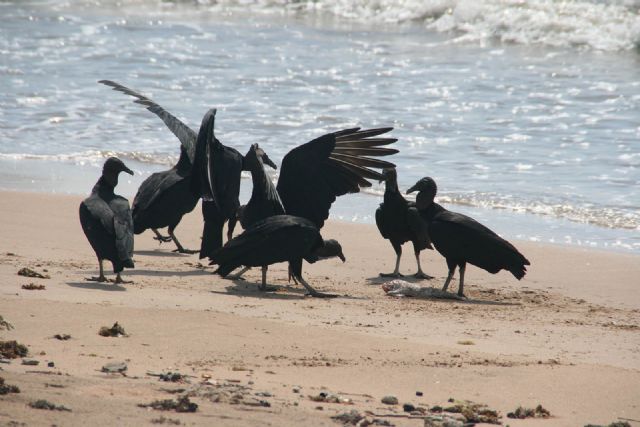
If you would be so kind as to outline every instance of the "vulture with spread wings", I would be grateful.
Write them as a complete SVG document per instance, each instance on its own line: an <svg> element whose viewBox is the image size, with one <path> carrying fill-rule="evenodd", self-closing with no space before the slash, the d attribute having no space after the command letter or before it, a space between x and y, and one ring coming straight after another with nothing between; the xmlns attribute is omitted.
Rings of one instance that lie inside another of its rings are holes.
<svg viewBox="0 0 640 427"><path fill-rule="evenodd" d="M243 208L240 220L246 230L212 255L212 262L219 265L217 273L224 277L236 268L242 266L260 266L264 269L261 289L266 289L266 270L268 265L279 262L288 261L290 274L294 281L302 283L312 296L327 296L314 290L302 277L302 259L312 262L319 259L335 256L345 259L338 242L322 239L319 232L328 216L331 205L340 195L359 192L361 188L372 186L368 179L382 180L383 176L372 168L382 169L394 167L393 163L373 158L398 153L396 149L383 147L396 142L395 138L378 137L392 130L392 128L369 129L351 128L327 134L295 148L284 157L277 186L267 177L263 166L264 156L262 151L255 143L245 157L247 169L251 171L254 185L251 201Z"/></svg>
<svg viewBox="0 0 640 427"><path fill-rule="evenodd" d="M108 80L102 80L98 82L111 87L115 90L137 98L134 102L142 105L161 119L179 140L181 144L181 153L177 164L168 170L152 174L142 182L134 199L132 207L134 224L134 233L139 234L150 228L155 234L155 239L161 242L173 241L177 247L176 252L191 253L198 252L183 248L173 232L181 220L183 215L192 211L196 205L200 195L191 191L191 183L192 169L195 157L197 134L181 121L152 100L143 95L115 82ZM168 236L162 236L158 229L168 227Z"/></svg>

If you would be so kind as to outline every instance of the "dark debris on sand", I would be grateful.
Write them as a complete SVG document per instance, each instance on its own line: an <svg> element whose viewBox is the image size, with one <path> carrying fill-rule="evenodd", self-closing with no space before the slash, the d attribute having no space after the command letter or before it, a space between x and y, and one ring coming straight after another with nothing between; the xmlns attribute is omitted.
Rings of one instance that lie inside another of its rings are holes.
<svg viewBox="0 0 640 427"><path fill-rule="evenodd" d="M476 403L466 400L461 401L450 399L449 402L454 404L447 407L443 407L442 411L450 413L461 414L467 423L484 423L501 425L500 417L501 418L498 412L489 408L483 404Z"/></svg>
<svg viewBox="0 0 640 427"><path fill-rule="evenodd" d="M616 421L618 422L614 422L607 425L591 424L586 425L583 427L632 427L630 423L625 421Z"/></svg>
<svg viewBox="0 0 640 427"><path fill-rule="evenodd" d="M367 416L360 413L356 410L351 410L351 411L342 413L331 417L334 420L346 426L350 425L362 427L373 426L383 426L392 427L395 425L388 421L378 418L372 418Z"/></svg>
<svg viewBox="0 0 640 427"><path fill-rule="evenodd" d="M71 339L71 335L67 334L56 334L52 337L58 340L67 340Z"/></svg>
<svg viewBox="0 0 640 427"><path fill-rule="evenodd" d="M155 373L148 371L147 375L158 377L159 381L172 382L188 382L187 375L182 374L178 372Z"/></svg>
<svg viewBox="0 0 640 427"><path fill-rule="evenodd" d="M24 284L20 287L23 289L26 290L45 290L47 286L43 285L37 285L33 283L28 283L30 284Z"/></svg>
<svg viewBox="0 0 640 427"><path fill-rule="evenodd" d="M227 403L233 405L241 405L255 407L271 407L271 403L264 399L258 397L264 397L264 393L255 393L255 397L252 389L248 386L229 381L220 382L214 381L209 381L195 386L185 392L187 396L207 399L213 403Z"/></svg>
<svg viewBox="0 0 640 427"><path fill-rule="evenodd" d="M148 404L138 404L139 407L150 408L157 410L171 411L180 412L178 413L196 412L198 407L196 403L190 401L189 396L181 396L175 400L171 399L159 400L154 401Z"/></svg>
<svg viewBox="0 0 640 427"><path fill-rule="evenodd" d="M311 401L318 402L330 403L349 404L353 404L353 401L351 399L340 396L340 395L324 391L316 395L310 395L308 396Z"/></svg>
<svg viewBox="0 0 640 427"><path fill-rule="evenodd" d="M30 403L29 406L36 409L51 410L64 411L71 412L71 409L68 408L62 405L56 405L46 400L42 399L38 400Z"/></svg>
<svg viewBox="0 0 640 427"><path fill-rule="evenodd" d="M105 337L117 337L128 336L125 331L123 327L116 322L115 322L113 326L109 328L105 326L101 327L99 331L99 335Z"/></svg>
<svg viewBox="0 0 640 427"><path fill-rule="evenodd" d="M160 424L177 425L181 425L181 421L177 419L173 419L162 416L162 417L152 419L151 422L153 424Z"/></svg>
<svg viewBox="0 0 640 427"><path fill-rule="evenodd" d="M13 325L4 319L2 315L0 315L0 330L6 330L8 331L14 329Z"/></svg>
<svg viewBox="0 0 640 427"><path fill-rule="evenodd" d="M507 413L507 417L513 419L539 418L548 418L552 416L549 411L540 405L538 405L535 409L519 406L515 411Z"/></svg>
<svg viewBox="0 0 640 427"><path fill-rule="evenodd" d="M51 277L47 274L43 275L44 274L39 273L32 269L27 267L23 267L18 271L17 275L33 278L51 279L49 278Z"/></svg>
<svg viewBox="0 0 640 427"><path fill-rule="evenodd" d="M28 349L25 345L21 344L14 340L10 341L0 341L0 357L8 359L14 359L27 356L28 354Z"/></svg>
<svg viewBox="0 0 640 427"><path fill-rule="evenodd" d="M5 395L11 393L20 393L20 389L17 386L13 385L6 384L4 378L0 377L0 395Z"/></svg>

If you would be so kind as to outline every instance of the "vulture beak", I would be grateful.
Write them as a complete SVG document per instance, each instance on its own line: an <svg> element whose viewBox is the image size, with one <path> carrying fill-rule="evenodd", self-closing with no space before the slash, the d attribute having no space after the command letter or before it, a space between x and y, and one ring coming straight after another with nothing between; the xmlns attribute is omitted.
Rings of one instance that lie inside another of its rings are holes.
<svg viewBox="0 0 640 427"><path fill-rule="evenodd" d="M346 262L346 258L342 252L341 251L338 255L339 259L340 258L343 263Z"/></svg>
<svg viewBox="0 0 640 427"><path fill-rule="evenodd" d="M264 155L263 153L262 159L263 163L267 164L269 166L275 170L277 170L277 167L275 163L270 160L266 153Z"/></svg>
<svg viewBox="0 0 640 427"><path fill-rule="evenodd" d="M418 191L417 184L415 184L406 191L406 194L409 194L415 191Z"/></svg>
<svg viewBox="0 0 640 427"><path fill-rule="evenodd" d="M127 173L133 176L134 174L134 172L132 170L125 166L123 166L123 170L122 171Z"/></svg>
<svg viewBox="0 0 640 427"><path fill-rule="evenodd" d="M380 183L385 182L387 177L388 172L387 169L383 169L380 173L381 177L378 181Z"/></svg>

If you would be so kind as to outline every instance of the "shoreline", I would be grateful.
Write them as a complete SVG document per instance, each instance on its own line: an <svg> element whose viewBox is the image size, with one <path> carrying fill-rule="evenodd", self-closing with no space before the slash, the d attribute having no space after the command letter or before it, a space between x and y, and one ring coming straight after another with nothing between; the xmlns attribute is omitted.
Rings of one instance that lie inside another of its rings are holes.
<svg viewBox="0 0 640 427"><path fill-rule="evenodd" d="M339 238L348 261L328 260L304 266L304 277L318 290L342 295L332 301L305 298L301 287L287 283L286 264L272 265L267 279L280 290L267 293L257 291L260 273L256 268L247 273L245 281L230 281L211 275L211 267L198 267L197 255L172 254L170 244L158 245L148 232L136 236L135 269L125 270L122 277L135 283L120 286L83 281L97 270L97 262L80 228L76 210L82 196L50 195L1 191L0 214L4 237L0 244L0 314L16 328L10 331L0 330L0 340L14 339L29 346L30 357L41 361L39 367L22 366L18 359L1 366L0 376L21 388L21 393L0 396L0 423L23 422L36 426L53 423L65 425L107 424L140 425L164 417L194 425L283 425L339 425L329 417L353 410L374 413L399 426L423 426L422 419L401 418L403 402L421 406L445 405L450 397L483 403L500 412L503 424L570 426L611 422L621 418L640 419L640 361L636 355L640 336L640 297L632 279L640 275L638 256L586 249L567 249L544 244L512 241L533 263L520 283L505 271L492 275L474 267L467 270L468 302L389 297L381 290L378 272L393 269L394 252L372 225L329 221L322 231L325 238ZM199 412L184 414L143 409L136 405L176 397L166 389L190 389ZM422 267L436 279L418 282L421 286L442 287L447 265L435 251L423 251ZM202 227L199 206L175 230L185 247L195 247ZM505 415L519 406L533 407L540 404L552 413L552 420L510 420ZM241 385L245 403L213 402L210 392ZM29 407L28 402L42 398L67 407L73 412L41 411ZM117 320L130 336L106 339L97 333L100 326L110 326ZM352 400L351 404L318 402L309 399L324 390ZM190 375L181 383L162 382L149 373L170 371ZM105 363L123 361L129 366L125 376L99 372ZM51 275L50 279L25 278L15 273L24 266ZM402 273L414 273L415 261L407 249L401 263ZM399 405L384 405L379 400L389 393L399 398ZM22 284L45 284L45 290L24 290ZM268 401L271 406L251 406L251 399ZM54 334L71 334L67 342L51 338ZM457 290L457 274L452 285Z"/></svg>
<svg viewBox="0 0 640 427"><path fill-rule="evenodd" d="M501 208L491 208L461 204L443 203L448 209L468 215L489 227L508 240L523 241L577 249L592 249L608 252L640 255L640 236L634 236L634 230L619 228L608 228L593 224L580 222L554 216L524 212ZM93 182L100 173L104 158L98 160L80 164L69 162L36 160L32 159L12 160L0 159L0 169L5 169L0 175L0 192L25 192L37 194L80 196L86 197L89 193ZM362 192L338 198L332 207L330 219L334 221L343 221L348 223L375 224L374 216L375 211L383 196ZM168 165L143 163L132 160L126 161L137 174L133 177L124 177L119 184L117 192L132 201L141 182L152 173L168 169ZM251 196L250 177L245 175L243 181L246 185L241 185L240 202L245 204ZM25 162L36 166L24 172L18 165Z"/></svg>

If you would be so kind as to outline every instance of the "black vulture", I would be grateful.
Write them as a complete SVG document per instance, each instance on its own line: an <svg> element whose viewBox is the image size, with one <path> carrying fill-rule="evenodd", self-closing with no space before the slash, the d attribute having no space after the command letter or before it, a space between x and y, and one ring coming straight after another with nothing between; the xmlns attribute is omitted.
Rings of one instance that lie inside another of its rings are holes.
<svg viewBox="0 0 640 427"><path fill-rule="evenodd" d="M456 268L459 267L460 273L458 295L463 296L464 277L466 262L477 266L493 274L503 269L509 271L519 280L526 275L526 266L531 264L514 246L491 230L466 215L449 211L433 201L438 190L435 181L428 176L420 180L406 192L419 191L416 200L416 205L429 225L429 233L434 246L445 258L449 269L448 275L442 290L446 291Z"/></svg>
<svg viewBox="0 0 640 427"><path fill-rule="evenodd" d="M193 167L192 189L203 197L202 208L204 227L199 258L207 257L211 259L212 254L222 246L222 237L223 227L226 221L234 219L240 206L239 198L241 171L247 170L244 157L234 148L223 145L215 136L214 129L216 109L210 109L203 118L197 138L195 160Z"/></svg>
<svg viewBox="0 0 640 427"><path fill-rule="evenodd" d="M269 216L286 214L277 191L270 178L267 174L264 168L264 163L277 170L277 167L258 144L253 144L247 153L244 157L245 169L251 172L253 186L251 196L247 205L242 206L238 209L234 218L230 220L229 227L229 231L232 232L236 221L239 221L243 228L246 229L256 222Z"/></svg>
<svg viewBox="0 0 640 427"><path fill-rule="evenodd" d="M134 102L142 105L162 119L167 126L181 142L181 153L177 164L169 170L154 173L142 182L132 204L135 235L139 234L150 228L155 234L154 239L163 242L173 241L177 247L176 251L182 253L194 253L198 251L186 249L181 245L174 233L175 229L185 214L191 212L197 204L200 195L192 192L191 183L192 170L195 154L197 134L182 122L159 105L150 99L124 86L110 80L102 80L98 82L111 87L115 90L137 98ZM168 227L168 236L162 236L158 229Z"/></svg>
<svg viewBox="0 0 640 427"><path fill-rule="evenodd" d="M335 256L345 261L340 244L334 240L323 240L317 227L313 222L301 217L286 215L275 215L256 222L249 227L241 234L226 243L223 248L215 253L213 258L219 266L216 272L224 277L240 266L252 267L257 266L263 267L261 290L266 290L266 270L264 266L280 262L289 262L289 274L306 288L311 296L324 297L333 296L318 292L305 281L302 276L302 260L312 263L318 260Z"/></svg>
<svg viewBox="0 0 640 427"><path fill-rule="evenodd" d="M110 157L104 163L102 175L93 188L91 195L80 204L79 213L80 220L83 230L99 261L99 277L94 277L88 280L103 282L107 281L104 275L103 266L103 259L112 261L113 270L116 275L115 283L125 283L119 273L125 268L134 268L133 260L134 228L132 215L128 200L113 193L118 181L119 172L133 173L122 161L114 157Z"/></svg>
<svg viewBox="0 0 640 427"><path fill-rule="evenodd" d="M391 273L380 273L381 277L402 277L399 271L400 261L402 253L402 244L408 241L412 242L418 269L413 277L425 279L431 279L432 277L424 273L421 268L420 257L420 252L425 249L433 249L429 236L427 223L414 204L406 200L399 191L397 180L397 173L395 169L384 169L382 173L385 180L385 187L384 200L376 211L376 224L382 236L390 241L396 254L395 270Z"/></svg>
<svg viewBox="0 0 640 427"><path fill-rule="evenodd" d="M247 166L251 171L254 183L252 198L242 211L240 219L248 227L243 235L247 234L238 245L233 243L234 251L239 252L244 246L248 250L252 249L252 239L267 239L251 229L265 218L284 214L308 220L316 227L318 234L329 214L329 209L338 196L359 191L361 187L370 187L371 183L367 179L383 179L381 174L369 168L384 168L395 167L392 163L366 156L384 156L398 153L395 149L381 147L396 142L395 138L375 138L393 129L387 128L363 130L352 128L324 135L307 143L293 149L284 157L278 182L275 187L264 171L263 162L265 157L255 143L246 156ZM262 288L266 287L266 269L268 265L282 261L275 248L264 247L258 258L263 262L263 279ZM327 296L313 290L306 282L302 282L301 268L291 260L290 273L295 281L301 281L313 296ZM230 250L234 238L212 257L213 264L226 257L225 252ZM281 244L294 247L301 244L294 241L298 236L294 236L289 240L285 238ZM223 277L229 274L228 266L220 264L218 271ZM261 265L248 254L246 266ZM324 244L315 249L327 246L326 240ZM289 228L284 228L282 233L286 233ZM299 254L300 263L304 256ZM281 252L289 248L279 248Z"/></svg>

